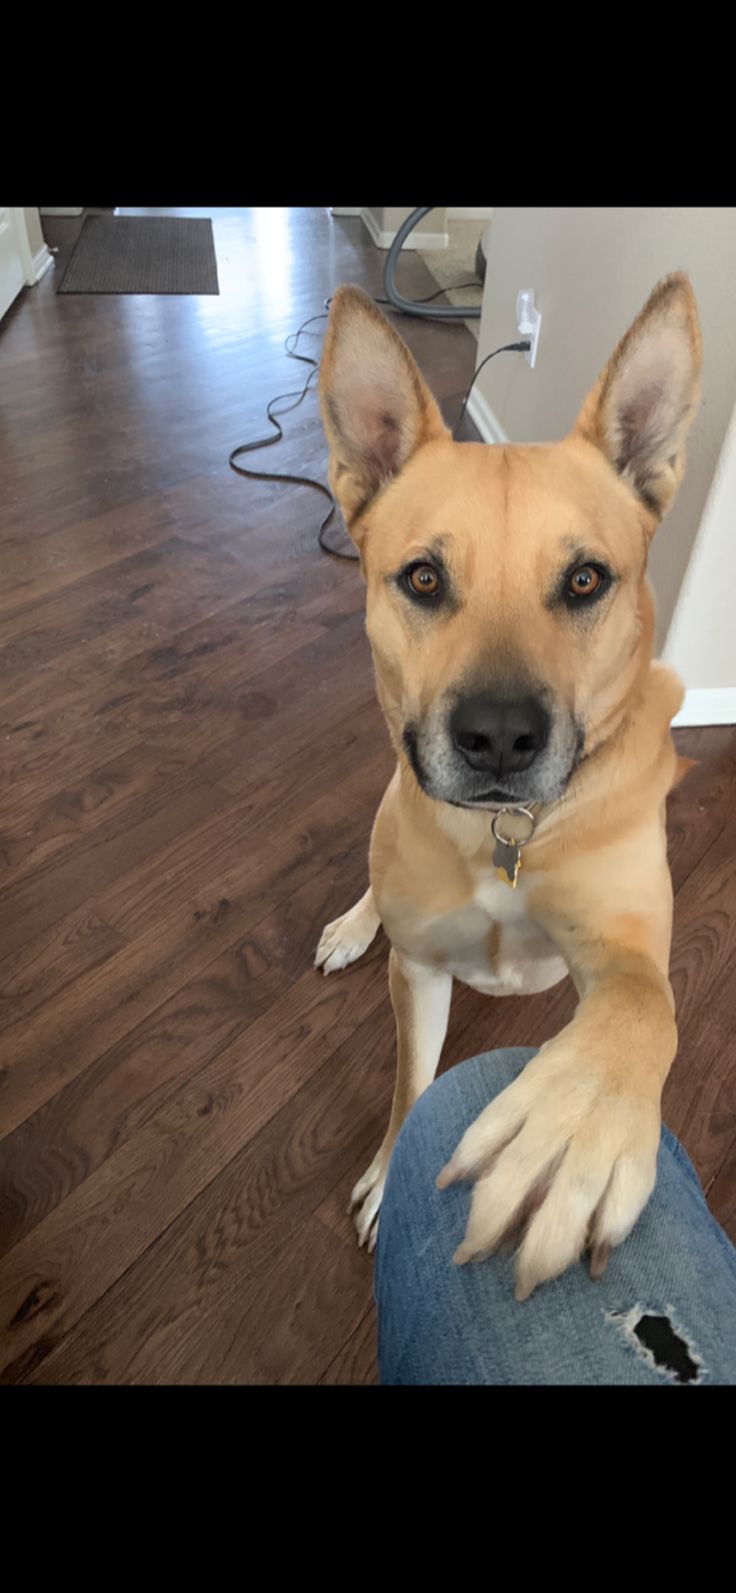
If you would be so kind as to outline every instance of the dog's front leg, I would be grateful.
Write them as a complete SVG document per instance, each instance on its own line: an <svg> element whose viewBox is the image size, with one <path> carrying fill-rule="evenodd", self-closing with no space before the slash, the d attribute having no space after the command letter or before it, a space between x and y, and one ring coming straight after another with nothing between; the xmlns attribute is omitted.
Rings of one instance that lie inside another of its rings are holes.
<svg viewBox="0 0 736 1593"><path fill-rule="evenodd" d="M369 1167L353 1189L350 1205L361 1246L367 1243L369 1252L374 1249L378 1227L378 1216L390 1157L401 1125L410 1108L434 1079L447 1029L452 988L452 975L415 962L392 948L389 961L389 985L397 1032L397 1071L390 1120L384 1140Z"/></svg>
<svg viewBox="0 0 736 1593"><path fill-rule="evenodd" d="M629 1234L654 1187L660 1131L660 1094L677 1048L674 1002L667 976L672 892L664 868L633 885L616 853L617 870L608 874L611 901L604 915L585 888L567 889L563 880L537 904L538 914L564 953L582 1000L573 1019L559 1035L545 1044L520 1075L471 1125L438 1181L440 1188L457 1179L476 1179L465 1239L456 1256L458 1262L483 1258L512 1236L524 1235L518 1255L517 1297L523 1299L540 1283L559 1275L589 1246L592 1276L600 1276L611 1250ZM634 889L648 908L635 910Z"/></svg>

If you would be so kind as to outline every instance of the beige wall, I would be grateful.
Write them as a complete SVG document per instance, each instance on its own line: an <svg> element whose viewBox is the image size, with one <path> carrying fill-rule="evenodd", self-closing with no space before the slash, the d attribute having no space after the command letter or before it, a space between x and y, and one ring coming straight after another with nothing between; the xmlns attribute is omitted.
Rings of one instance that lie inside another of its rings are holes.
<svg viewBox="0 0 736 1593"><path fill-rule="evenodd" d="M367 207L379 232L395 234L414 207L399 208L395 207ZM417 230L419 233L446 234L447 228L447 212L445 208L434 208L421 222ZM410 236L407 247L412 247L412 240Z"/></svg>
<svg viewBox="0 0 736 1593"><path fill-rule="evenodd" d="M44 240L38 208L24 208L24 215L31 256L35 257L44 244Z"/></svg>
<svg viewBox="0 0 736 1593"><path fill-rule="evenodd" d="M736 689L736 626L732 607L736 593L736 411L735 407L666 641L665 656L678 672L688 688L698 690Z"/></svg>
<svg viewBox="0 0 736 1593"><path fill-rule="evenodd" d="M681 268L690 273L699 302L705 345L704 400L692 431L687 474L675 506L659 532L652 551L651 573L658 599L660 646L671 618L736 398L736 316L732 302L736 271L736 208L522 208L496 207L488 229L488 263L480 331L479 360L496 347L516 338L516 298L519 288L533 288L543 317L537 363L533 372L522 357L503 356L484 370L477 386L511 441L544 441L562 437L572 424L584 395L658 278Z"/></svg>

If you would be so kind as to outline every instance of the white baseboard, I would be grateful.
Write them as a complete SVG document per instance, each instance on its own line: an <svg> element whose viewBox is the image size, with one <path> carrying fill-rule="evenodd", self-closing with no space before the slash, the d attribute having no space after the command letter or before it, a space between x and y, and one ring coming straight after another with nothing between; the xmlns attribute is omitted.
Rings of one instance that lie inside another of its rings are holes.
<svg viewBox="0 0 736 1593"><path fill-rule="evenodd" d="M720 688L694 688L687 691L682 709L673 722L674 728L736 724L736 687L724 687Z"/></svg>
<svg viewBox="0 0 736 1593"><path fill-rule="evenodd" d="M444 249L449 246L449 234L426 232L416 228L410 234L404 246L405 251ZM381 231L373 215L369 209L362 209L361 218L375 245L382 250L388 250L396 237L397 231Z"/></svg>
<svg viewBox="0 0 736 1593"><path fill-rule="evenodd" d="M36 284L44 277L47 272L54 264L54 259L45 242L33 257L32 262L33 283Z"/></svg>
<svg viewBox="0 0 736 1593"><path fill-rule="evenodd" d="M491 220L493 213L493 208L448 208L446 212L448 220Z"/></svg>
<svg viewBox="0 0 736 1593"><path fill-rule="evenodd" d="M471 393L467 407L467 412L480 432L482 438L485 442L506 444L510 440L499 423L492 409L476 385Z"/></svg>

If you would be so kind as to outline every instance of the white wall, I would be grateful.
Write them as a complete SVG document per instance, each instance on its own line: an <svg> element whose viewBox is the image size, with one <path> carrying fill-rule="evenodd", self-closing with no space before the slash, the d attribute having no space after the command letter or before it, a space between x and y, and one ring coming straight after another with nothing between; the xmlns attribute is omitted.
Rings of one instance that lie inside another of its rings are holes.
<svg viewBox="0 0 736 1593"><path fill-rule="evenodd" d="M381 249L389 249L401 226L415 207L365 207L361 212L362 219L374 242ZM445 207L438 207L429 212L409 235L404 246L408 250L419 249L446 248L449 240L447 230L447 212Z"/></svg>
<svg viewBox="0 0 736 1593"><path fill-rule="evenodd" d="M34 258L43 248L44 239L39 211L36 207L25 207L24 213L27 236L31 254Z"/></svg>
<svg viewBox="0 0 736 1593"><path fill-rule="evenodd" d="M733 610L736 593L736 408L734 409L666 642L665 657L677 669L689 692L681 722L714 723L736 721L736 617Z"/></svg>
<svg viewBox="0 0 736 1593"><path fill-rule="evenodd" d="M736 207L523 208L496 207L487 231L488 260L479 343L479 361L494 348L516 338L516 296L520 287L534 288L543 317L537 364L533 372L521 356L503 355L486 367L478 381L481 402L511 441L545 441L562 437L573 423L584 395L658 279L675 268L690 273L698 299L704 335L705 359L703 402L691 434L686 475L677 502L658 533L652 552L651 573L658 600L658 644L662 645L675 605L736 399Z"/></svg>
<svg viewBox="0 0 736 1593"><path fill-rule="evenodd" d="M35 285L53 264L53 259L44 240L37 209L21 207L0 207L0 319L5 314L23 287Z"/></svg>

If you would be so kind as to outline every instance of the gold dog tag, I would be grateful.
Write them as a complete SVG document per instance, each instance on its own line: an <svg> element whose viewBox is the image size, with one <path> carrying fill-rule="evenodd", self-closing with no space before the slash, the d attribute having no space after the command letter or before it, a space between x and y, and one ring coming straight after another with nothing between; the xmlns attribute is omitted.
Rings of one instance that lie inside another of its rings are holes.
<svg viewBox="0 0 736 1593"><path fill-rule="evenodd" d="M503 841L498 841L493 853L493 860L498 877L515 889L516 887L518 876L522 866L521 848L517 845L510 845Z"/></svg>
<svg viewBox="0 0 736 1593"><path fill-rule="evenodd" d="M522 848L532 837L536 822L535 812L523 806L500 808L494 815L491 824L492 835L496 843L493 854L493 862L499 878L512 888L516 888L518 877L522 867Z"/></svg>

